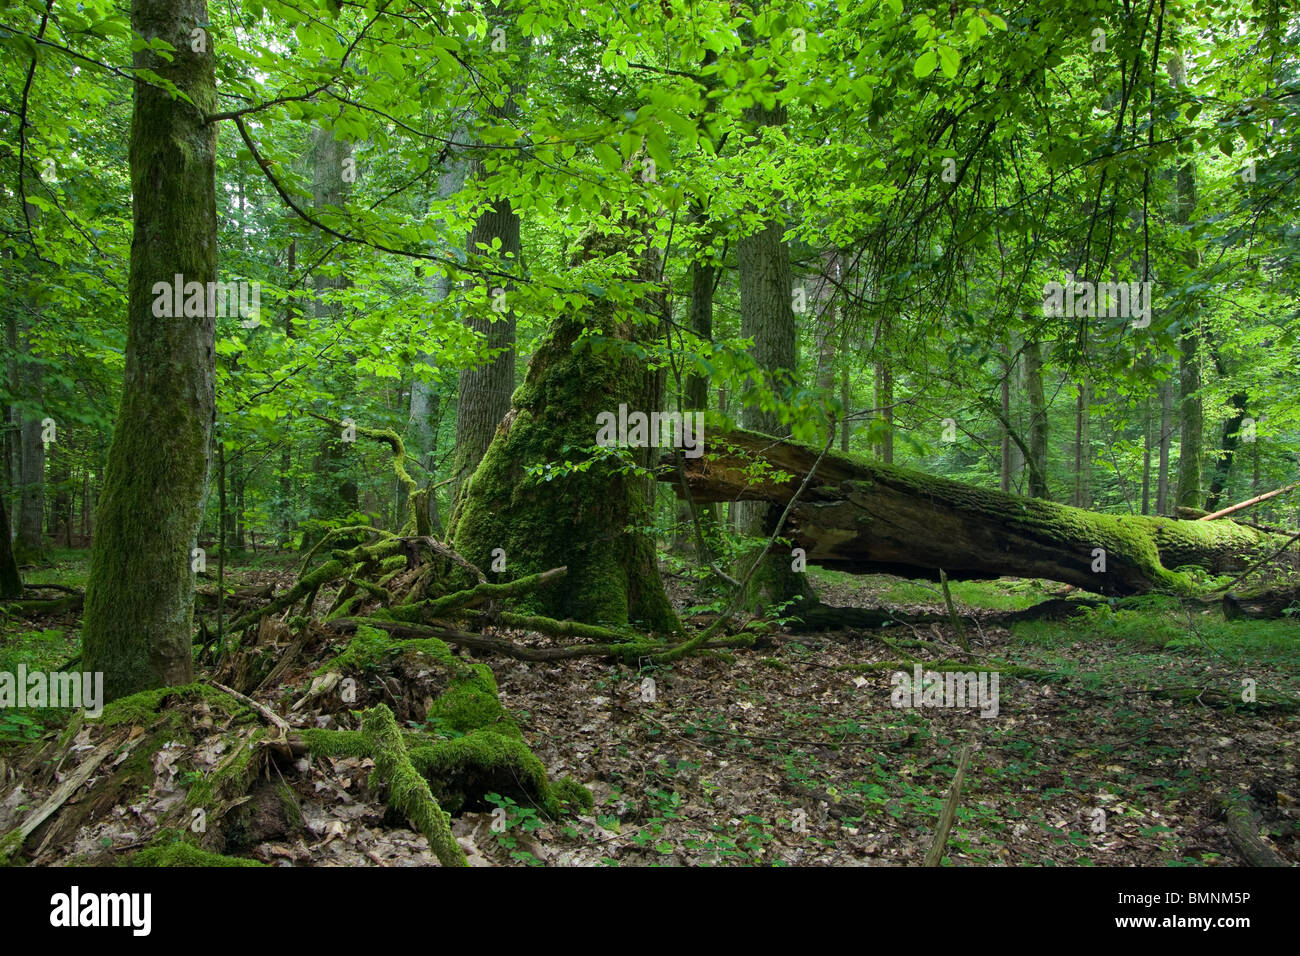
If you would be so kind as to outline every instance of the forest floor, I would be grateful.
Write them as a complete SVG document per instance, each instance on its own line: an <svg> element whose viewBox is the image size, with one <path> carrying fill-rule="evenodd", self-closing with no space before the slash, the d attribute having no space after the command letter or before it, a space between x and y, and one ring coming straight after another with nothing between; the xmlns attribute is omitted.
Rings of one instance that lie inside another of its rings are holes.
<svg viewBox="0 0 1300 956"><path fill-rule="evenodd" d="M493 801L506 812L464 812L452 824L472 863L535 865L917 865L927 853L964 744L972 751L946 856L949 865L1239 865L1224 828L1221 798L1231 790L1247 793L1267 841L1284 857L1300 864L1300 712L1275 702L1300 698L1300 620L1225 622L1218 610L1189 612L1171 600L1154 597L1137 609L1085 611L1067 623L1040 621L1002 627L990 621L995 612L1028 607L1060 589L1044 581L1005 580L953 585L957 606L970 615L968 655L950 625L917 625L811 634L772 630L758 647L640 668L591 658L547 664L484 656L526 740L554 780L568 773L594 792L594 813L554 821L504 798ZM298 809L259 830L242 855L279 865L424 865L434 861L423 838L366 793L367 760L303 758L276 785ZM36 863L81 862L91 851L136 849L199 773L211 740L199 739L160 768L149 791L90 826L45 843ZM981 717L978 708L894 708L890 675L913 660L1001 668L997 717ZM909 611L943 611L942 597L931 583L814 570L813 583L826 603ZM57 711L0 711L0 833L45 795L14 785L13 764L60 728ZM0 670L57 668L77 651L79 621L67 614L39 621L12 619L0 626ZM289 580L293 555L229 568L232 587ZM31 580L84 586L85 553L61 552ZM670 591L688 618L707 604L681 576L669 575ZM1240 704L1243 679L1254 680L1261 704ZM510 633L511 640L545 646L550 639ZM293 675L305 689L310 670Z"/></svg>

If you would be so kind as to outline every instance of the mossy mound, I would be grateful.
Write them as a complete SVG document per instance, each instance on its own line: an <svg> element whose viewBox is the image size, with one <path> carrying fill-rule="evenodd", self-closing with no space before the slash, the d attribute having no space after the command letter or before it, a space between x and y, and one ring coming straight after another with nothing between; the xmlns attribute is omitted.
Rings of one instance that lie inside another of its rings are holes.
<svg viewBox="0 0 1300 956"><path fill-rule="evenodd" d="M161 836L154 843L135 854L131 861L131 866L144 867L258 867L265 866L261 862L247 858L230 856L207 851L185 840L183 836L173 832Z"/></svg>
<svg viewBox="0 0 1300 956"><path fill-rule="evenodd" d="M544 767L528 747L517 724L500 700L495 679L486 664L459 656L439 639L396 640L380 630L362 625L345 649L317 668L316 676L339 672L356 680L355 692L346 703L325 702L321 708L340 715L380 704L393 708L399 723L406 725L402 736L413 766L427 782L438 803L449 812L487 809L486 794L498 793L558 816L564 802L572 806L585 805L570 784L561 799L549 784ZM302 734L313 754L320 756L369 756L369 744L358 730L305 729Z"/></svg>

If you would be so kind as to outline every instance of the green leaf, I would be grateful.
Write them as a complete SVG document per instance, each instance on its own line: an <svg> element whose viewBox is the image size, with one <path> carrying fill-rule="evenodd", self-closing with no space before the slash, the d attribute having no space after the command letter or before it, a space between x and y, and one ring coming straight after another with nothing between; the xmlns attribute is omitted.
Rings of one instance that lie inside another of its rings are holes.
<svg viewBox="0 0 1300 956"><path fill-rule="evenodd" d="M916 61L913 71L916 78L925 78L932 74L936 68L937 64L937 57L935 51L931 50L927 50Z"/></svg>

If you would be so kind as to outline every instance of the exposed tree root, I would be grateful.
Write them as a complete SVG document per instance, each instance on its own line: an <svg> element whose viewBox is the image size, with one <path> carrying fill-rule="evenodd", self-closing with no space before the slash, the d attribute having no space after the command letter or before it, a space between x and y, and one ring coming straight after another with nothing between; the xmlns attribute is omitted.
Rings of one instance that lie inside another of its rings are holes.
<svg viewBox="0 0 1300 956"><path fill-rule="evenodd" d="M474 649L489 651L519 660L541 662L593 657L633 661L662 654L676 646L650 640L626 640L619 642L595 644L581 644L547 648L536 648L517 644L502 638L460 630L446 625L423 625L367 618L330 621L328 627L345 633L360 626L372 627L385 631L396 638L409 640L433 637L447 642ZM752 646L756 635L747 634L713 640L698 646L702 649L714 649Z"/></svg>
<svg viewBox="0 0 1300 956"><path fill-rule="evenodd" d="M404 745L392 711L386 705L378 704L364 714L361 733L370 746L377 776L387 787L389 805L406 816L426 838L439 861L445 866L469 866L464 854L451 833L449 816L434 799L427 782L415 769Z"/></svg>

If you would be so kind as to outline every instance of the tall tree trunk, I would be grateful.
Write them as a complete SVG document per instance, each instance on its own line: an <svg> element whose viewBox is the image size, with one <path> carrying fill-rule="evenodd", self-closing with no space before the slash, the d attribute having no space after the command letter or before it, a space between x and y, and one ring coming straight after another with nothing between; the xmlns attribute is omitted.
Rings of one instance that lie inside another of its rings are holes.
<svg viewBox="0 0 1300 956"><path fill-rule="evenodd" d="M738 253L742 336L753 339L752 355L764 380L763 385L780 397L786 392L797 369L796 333L789 249L783 238L785 228L778 203L772 210L777 215L738 240ZM776 548L764 558L761 568L752 576L748 598L751 608L782 604L796 598L810 603L811 593L805 574L794 571L789 550ZM781 510L762 502L739 502L731 506L738 512L738 527L742 534L768 537L774 532ZM757 400L745 403L742 420L747 428L778 436L790 434L775 411L766 410ZM758 127L780 127L787 121L784 106L770 110L751 106L745 117Z"/></svg>
<svg viewBox="0 0 1300 956"><path fill-rule="evenodd" d="M28 412L22 416L19 438L20 456L18 523L15 551L20 563L40 561L43 556L46 513L45 476L45 450L42 438L43 398L42 366L35 346L33 334L35 322L20 329L21 364L18 378L21 385L21 395L27 401ZM29 206L33 221L39 217L39 208Z"/></svg>
<svg viewBox="0 0 1300 956"><path fill-rule="evenodd" d="M48 460L49 485L53 490L53 502L48 515L47 532L54 542L63 537L65 546L69 546L73 514L73 485L71 432L65 429L58 431L57 440L51 447Z"/></svg>
<svg viewBox="0 0 1300 956"><path fill-rule="evenodd" d="M839 443L840 451L845 454L849 453L850 437L850 426L848 416L851 409L852 393L848 366L846 362L841 368L840 375L840 390L841 404L845 414L840 421L840 439Z"/></svg>
<svg viewBox="0 0 1300 956"><path fill-rule="evenodd" d="M1200 349L1201 342L1200 321L1196 303L1186 305L1189 314L1183 316L1179 356L1179 399L1181 428L1180 449L1175 504L1180 507L1197 508L1202 504L1203 409L1200 393L1201 384ZM1185 229L1191 223L1197 203L1196 169L1194 159L1189 159L1177 169L1175 191L1175 223ZM1174 51L1167 65L1171 84L1179 90L1187 85L1182 51ZM1186 267L1191 273L1199 268L1201 259L1199 248L1190 244L1182 251Z"/></svg>
<svg viewBox="0 0 1300 956"><path fill-rule="evenodd" d="M1009 422L1011 417L1010 382L1014 369L1010 356L1010 348L1004 345L1003 350L1003 372L1000 389L1000 401L1003 423L1000 440L1000 490L1010 493L1012 487L1011 464L1011 449L1013 445L1010 435L1010 429L1005 423Z"/></svg>
<svg viewBox="0 0 1300 956"><path fill-rule="evenodd" d="M1076 507L1087 509L1091 507L1091 469L1090 414L1092 391L1091 383L1085 374L1080 383L1076 409L1075 448L1075 481L1073 502Z"/></svg>
<svg viewBox="0 0 1300 956"><path fill-rule="evenodd" d="M1048 429L1048 419L1042 374L1041 344L1036 340L1026 343L1024 354L1024 374L1026 393L1030 411L1030 428L1029 455L1025 462L1029 479L1028 493L1030 497L1051 499L1047 479Z"/></svg>
<svg viewBox="0 0 1300 956"><path fill-rule="evenodd" d="M483 312L472 312L467 318L467 326L483 339L484 347L500 354L475 367L460 370L452 489L454 513L463 495L464 483L479 464L509 407L515 384L515 353L516 315L513 305L515 283L495 277L470 281L488 284L488 306ZM490 249L499 241L499 249L488 258L512 275L522 272L520 221L508 197L498 194L478 217L467 239L466 249L469 257L484 256L480 243ZM530 53L530 39L514 26L514 21L501 6L496 6L488 21L506 30L508 41L522 45L518 82L511 84L501 104L482 103L484 116L498 123L512 123L519 114L518 102L523 93ZM469 176L481 181L490 175L481 150L470 158ZM504 312L496 304L504 294Z"/></svg>
<svg viewBox="0 0 1300 956"><path fill-rule="evenodd" d="M887 360L878 360L875 364L875 402L885 426L877 450L877 455L885 464L893 463L894 445L893 429L894 379Z"/></svg>
<svg viewBox="0 0 1300 956"><path fill-rule="evenodd" d="M546 615L608 625L636 624L652 630L675 630L678 624L660 578L653 540L642 531L651 515L649 482L626 472L619 460L601 457L584 472L564 469L575 448L591 447L600 437L598 415L661 408L661 380L628 352L573 349L584 330L628 341L654 341L659 331L631 320L608 299L594 298L583 314L566 314L557 318L530 362L525 380L469 483L452 534L456 550L486 571L501 559L508 579L563 565L569 569L561 584L540 591L529 601ZM619 232L589 235L574 264L625 254L629 238ZM628 278L650 283L658 279L656 256L648 254ZM634 462L648 466L659 450L653 447L631 447ZM656 293L642 306L649 315L663 315L662 293ZM528 471L535 467L560 469L546 481Z"/></svg>
<svg viewBox="0 0 1300 956"><path fill-rule="evenodd" d="M1143 450L1141 492L1141 514L1146 515L1150 513L1151 472L1153 443L1151 406L1151 400L1148 396L1143 402Z"/></svg>
<svg viewBox="0 0 1300 956"><path fill-rule="evenodd" d="M713 305L715 284L719 270L707 257L710 235L702 234L696 242L695 255L691 264L691 294L689 310L689 326L692 332L704 342L713 342ZM709 378L693 369L688 373L684 386L683 411L707 411ZM717 519L713 505L701 505L695 510L706 547L711 547L716 533ZM698 200L693 200L690 209L691 222L698 228L706 229L706 214ZM693 521L689 504L683 501L678 508L678 528L682 529ZM677 546L683 547L690 534L679 530ZM712 554L698 556L703 560L712 560Z"/></svg>
<svg viewBox="0 0 1300 956"><path fill-rule="evenodd" d="M185 283L216 281L216 208L214 178L217 128L203 117L216 109L213 46L205 0L132 0L132 29L147 42L157 38L170 44L166 58L146 47L132 53L137 76L129 153L133 192L133 235L129 268L128 331L122 399L107 460L86 592L83 632L83 668L102 672L108 701L146 688L187 683L193 678L191 649L194 577L191 554L201 522L209 472L214 405L214 320L212 316L154 317L154 284L182 273ZM146 71L159 75L187 96L187 102L143 77ZM193 44L194 30L202 30L207 43Z"/></svg>
<svg viewBox="0 0 1300 956"><path fill-rule="evenodd" d="M7 506L9 513L17 518L22 480L21 469L22 456L21 445L22 416L16 404L11 404L6 407L5 453ZM17 318L14 310L7 310L6 323L6 340L11 358L6 371L10 396L22 395L22 387ZM11 534L16 532L16 527L11 529Z"/></svg>
<svg viewBox="0 0 1300 956"><path fill-rule="evenodd" d="M1213 512L1218 508L1227 485L1236 452L1240 442L1240 430L1247 413L1246 407L1248 399L1247 393L1238 391L1232 395L1229 401L1234 413L1223 423L1221 441L1221 451L1216 461L1208 494L1205 505L1205 510Z"/></svg>
<svg viewBox="0 0 1300 956"><path fill-rule="evenodd" d="M278 516L279 534L278 547L287 548L293 535L295 520L294 485L291 479L293 442L287 431L283 439L278 472L279 490L279 512ZM284 328L286 339L292 341L296 336L294 320L298 314L297 298L291 296L286 299L285 307ZM287 251L287 275L295 281L300 281L297 272L297 239L291 239Z"/></svg>
<svg viewBox="0 0 1300 956"><path fill-rule="evenodd" d="M42 437L42 420L34 415L27 415L23 422L21 432L21 488L17 550L21 560L25 563L41 559L44 551L45 496L45 452Z"/></svg>
<svg viewBox="0 0 1300 956"><path fill-rule="evenodd" d="M1156 514L1167 515L1171 510L1169 505L1170 477L1169 473L1171 444L1173 428L1173 411L1174 389L1172 379L1166 379L1160 384L1159 392L1161 411L1158 447L1158 461Z"/></svg>
<svg viewBox="0 0 1300 956"><path fill-rule="evenodd" d="M22 597L23 591L23 584L12 548L12 535L7 510L4 504L3 496L0 496L0 598L7 599Z"/></svg>
<svg viewBox="0 0 1300 956"><path fill-rule="evenodd" d="M412 383L408 419L408 448L427 470L427 484L434 484L438 439L437 431L442 415L442 400L432 383L417 375ZM436 199L448 200L463 189L470 171L470 163L461 150L452 147L445 159L438 181ZM416 501L421 513L417 518L417 524L426 524L436 534L443 533L435 493L431 488ZM426 296L432 304L444 302L451 292L451 281L444 271L434 271L426 283ZM437 366L432 354L420 352L416 364L430 371ZM452 135L454 140L463 142L468 134L464 126L457 126ZM439 228L446 242L445 224L440 221ZM399 501L399 515L404 510L404 503Z"/></svg>
<svg viewBox="0 0 1300 956"><path fill-rule="evenodd" d="M358 487L349 474L349 445L338 432L329 432L320 440L313 463L314 478L310 497L311 517L317 519L338 518L358 510ZM351 157L351 146L336 139L332 127L322 125L313 128L311 153L313 201L317 208L341 207L346 201L352 176L345 178L345 161ZM312 277L314 290L313 310L316 318L332 322L340 320L344 309L334 296L348 286L348 279L337 267L338 263L322 262ZM342 377L334 376L330 388L336 400L344 401L356 391L351 374L352 363L347 361ZM322 533L318 527L314 532L303 536L302 547L309 547Z"/></svg>

